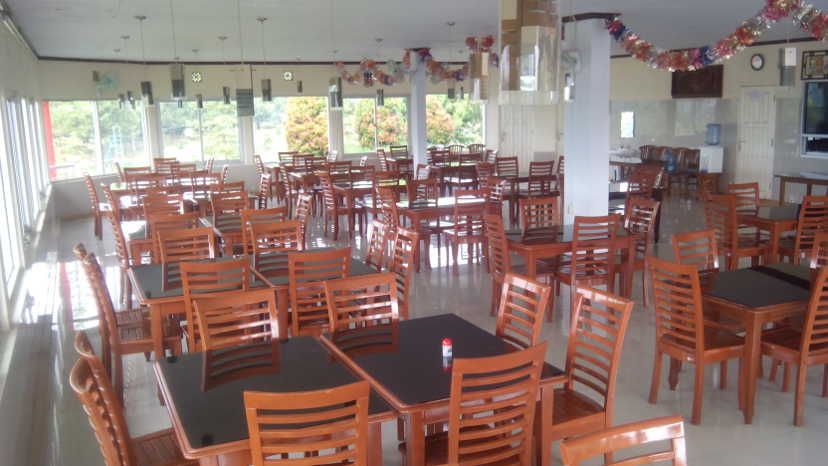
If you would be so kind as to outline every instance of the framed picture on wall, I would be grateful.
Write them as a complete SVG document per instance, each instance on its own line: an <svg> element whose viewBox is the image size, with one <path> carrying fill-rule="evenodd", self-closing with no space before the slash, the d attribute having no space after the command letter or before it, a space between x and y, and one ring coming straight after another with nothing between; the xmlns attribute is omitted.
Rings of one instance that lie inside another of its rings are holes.
<svg viewBox="0 0 828 466"><path fill-rule="evenodd" d="M802 63L801 80L815 80L828 79L828 50L824 50L820 51L803 51Z"/></svg>
<svg viewBox="0 0 828 466"><path fill-rule="evenodd" d="M676 71L672 73L671 94L672 98L721 98L723 90L723 75L724 69L723 65L714 65L693 71Z"/></svg>

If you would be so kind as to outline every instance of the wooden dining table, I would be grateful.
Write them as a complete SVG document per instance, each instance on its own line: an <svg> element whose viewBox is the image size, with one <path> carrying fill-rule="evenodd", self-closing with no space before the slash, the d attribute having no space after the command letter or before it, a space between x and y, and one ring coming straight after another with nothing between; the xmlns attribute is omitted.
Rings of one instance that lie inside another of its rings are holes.
<svg viewBox="0 0 828 466"><path fill-rule="evenodd" d="M417 225L423 222L438 219L441 217L452 216L454 212L455 202L455 197L441 197L435 200L399 201L397 206L400 216L408 219L411 225ZM485 204L485 200L480 198L466 199L461 198L459 202L463 205L478 205L482 208Z"/></svg>
<svg viewBox="0 0 828 466"><path fill-rule="evenodd" d="M444 314L400 321L391 336L392 340L380 345L373 351L361 347L351 350L354 335L345 340L325 335L320 340L341 360L347 364L369 383L395 411L404 416L406 425L406 465L411 466L425 465L425 425L447 421L451 384L451 365L442 358L442 342L445 337L452 340L453 358L479 358L506 354L517 350L510 343L454 314ZM554 388L566 382L565 371L545 362L541 375L540 406L540 436L547 434L553 418ZM542 448L538 464L550 465L551 449Z"/></svg>
<svg viewBox="0 0 828 466"><path fill-rule="evenodd" d="M773 263L780 262L779 249L780 241L783 233L796 230L797 227L800 205L783 205L781 206L761 206L757 208L755 215L745 214L738 215L738 221L740 225L745 225L755 227L760 230L769 232L770 247L767 254L766 263Z"/></svg>
<svg viewBox="0 0 828 466"><path fill-rule="evenodd" d="M572 250L572 245L574 225L568 224L553 228L527 234L517 230L506 231L509 250L521 256L526 263L526 275L533 279L537 278L537 259L550 259L558 257ZM635 250L635 245L638 235L630 232L620 226L612 245L615 249L628 254L633 254ZM623 270L622 291L622 296L631 296L635 260L626 260L622 266Z"/></svg>
<svg viewBox="0 0 828 466"><path fill-rule="evenodd" d="M288 339L219 350L196 352L164 358L155 362L154 369L173 429L184 456L204 466L245 466L251 463L249 438L243 400L244 391L257 391L286 393L328 389L359 381L360 377L331 351L314 337L296 337ZM396 416L390 405L373 389L369 397L368 418L369 466L382 466L382 423L393 420ZM225 351L259 355L254 366L239 364L240 367L211 371L211 360Z"/></svg>
<svg viewBox="0 0 828 466"><path fill-rule="evenodd" d="M712 276L710 284L702 290L705 311L714 315L718 313L737 321L745 330L745 340L744 359L746 380L743 385L745 396L743 411L744 423L751 424L754 417L757 382L761 360L761 338L762 330L766 324L780 321L787 318L804 315L810 295L810 288L813 274L812 270L805 266L786 263L780 263L735 270L719 272Z"/></svg>

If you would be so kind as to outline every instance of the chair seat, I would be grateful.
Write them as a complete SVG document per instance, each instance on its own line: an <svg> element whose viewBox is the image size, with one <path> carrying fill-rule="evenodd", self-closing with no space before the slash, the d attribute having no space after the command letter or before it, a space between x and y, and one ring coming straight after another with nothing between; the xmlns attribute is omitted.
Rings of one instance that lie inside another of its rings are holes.
<svg viewBox="0 0 828 466"><path fill-rule="evenodd" d="M425 441L425 462L427 466L445 465L448 464L448 432L442 432L432 435L426 436ZM512 457L493 462L486 462L485 465L498 466L520 466L519 457ZM406 442L400 442L399 447L400 452L404 457L407 452L407 447ZM486 455L509 451L507 446L497 450L487 450ZM485 425L469 430L481 431L486 429ZM475 441L470 441L464 444L470 446L474 445ZM472 461L474 457L469 457L466 461Z"/></svg>
<svg viewBox="0 0 828 466"><path fill-rule="evenodd" d="M604 407L594 400L576 391L570 389L563 388L554 390L553 421L553 425L604 413Z"/></svg>
<svg viewBox="0 0 828 466"><path fill-rule="evenodd" d="M802 333L798 330L790 327L783 327L762 332L762 345L765 347L792 353L799 353L801 346ZM828 343L821 343L823 344L812 345L812 348L817 351L824 351L828 352Z"/></svg>
<svg viewBox="0 0 828 466"><path fill-rule="evenodd" d="M732 332L718 328L705 327L704 344L705 342L705 352L710 351L721 351L726 350L741 351L744 345L744 338ZM664 336L661 341L671 346L681 348L689 352L695 352L695 349L686 341L670 336Z"/></svg>
<svg viewBox="0 0 828 466"><path fill-rule="evenodd" d="M197 460L189 460L183 457L172 429L168 429L132 439L132 445L135 455L136 465L141 466L172 466L195 465L199 464Z"/></svg>
<svg viewBox="0 0 828 466"><path fill-rule="evenodd" d="M461 229L451 228L443 231L447 236L461 238L478 238L483 239L484 235L482 228L478 229L477 228L469 230L467 229Z"/></svg>

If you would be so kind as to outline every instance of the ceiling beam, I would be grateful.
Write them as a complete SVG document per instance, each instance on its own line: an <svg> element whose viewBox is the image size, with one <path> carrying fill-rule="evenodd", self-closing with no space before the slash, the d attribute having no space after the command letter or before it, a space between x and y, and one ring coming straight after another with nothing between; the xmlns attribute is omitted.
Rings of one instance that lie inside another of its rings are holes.
<svg viewBox="0 0 828 466"><path fill-rule="evenodd" d="M0 19L12 35L14 37L24 46L34 58L39 58L39 56L29 40L15 22L14 23L12 12L4 0L0 0Z"/></svg>

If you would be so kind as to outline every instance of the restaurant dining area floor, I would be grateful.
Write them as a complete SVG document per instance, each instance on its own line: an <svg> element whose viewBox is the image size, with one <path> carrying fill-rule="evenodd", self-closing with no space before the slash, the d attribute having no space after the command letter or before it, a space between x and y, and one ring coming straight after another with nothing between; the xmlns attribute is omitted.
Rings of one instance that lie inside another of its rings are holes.
<svg viewBox="0 0 828 466"><path fill-rule="evenodd" d="M29 387L40 408L31 415L44 417L34 424L29 453L34 465L103 465L101 453L77 397L65 383L78 356L73 347L76 331L86 330L96 349L100 347L98 315L92 292L71 249L80 241L101 259L110 290L119 289L119 271L111 231L105 230L102 241L95 238L91 219L56 221L48 225L37 249L37 259L26 273L27 305L20 320L34 323L42 316L49 320L50 341L43 351L34 353L37 365L50 368L36 386ZM745 424L738 405L736 360L730 360L731 384L720 391L718 365L707 365L702 425L685 424L689 464L718 465L805 465L824 464L828 431L828 405L821 396L822 370L809 371L805 398L806 428L792 426L793 393L780 391L779 376L775 384L769 381L770 359L764 358L764 377L759 379L753 424ZM693 372L691 364L679 374L677 390L670 391L666 378L662 378L660 396L655 405L648 402L655 346L654 310L643 305L641 275L636 273L632 287L635 303L623 348L615 393L614 424L679 414L689 421L693 403ZM458 267L448 266L449 250L431 246L431 267L414 274L410 299L409 319L452 313L487 331L495 332L495 318L489 314L492 280L482 263L469 264L465 256ZM167 408L159 402L154 365L139 354L124 356L124 409L132 437L169 428L171 423ZM699 202L678 195L664 199L661 239L653 248L659 258L672 258L669 238L674 233L704 229L704 216ZM552 320L543 324L542 339L549 342L545 360L559 368L565 365L569 325L569 289L565 285L555 303ZM308 234L310 244L320 246L353 246L352 257L365 257L365 238L357 235L351 243L346 233L336 243L322 236L321 218L313 217ZM404 464L397 447L397 422L389 421L382 424L382 465ZM553 463L560 464L560 453L557 446L552 450ZM32 379L8 378L7 385Z"/></svg>

